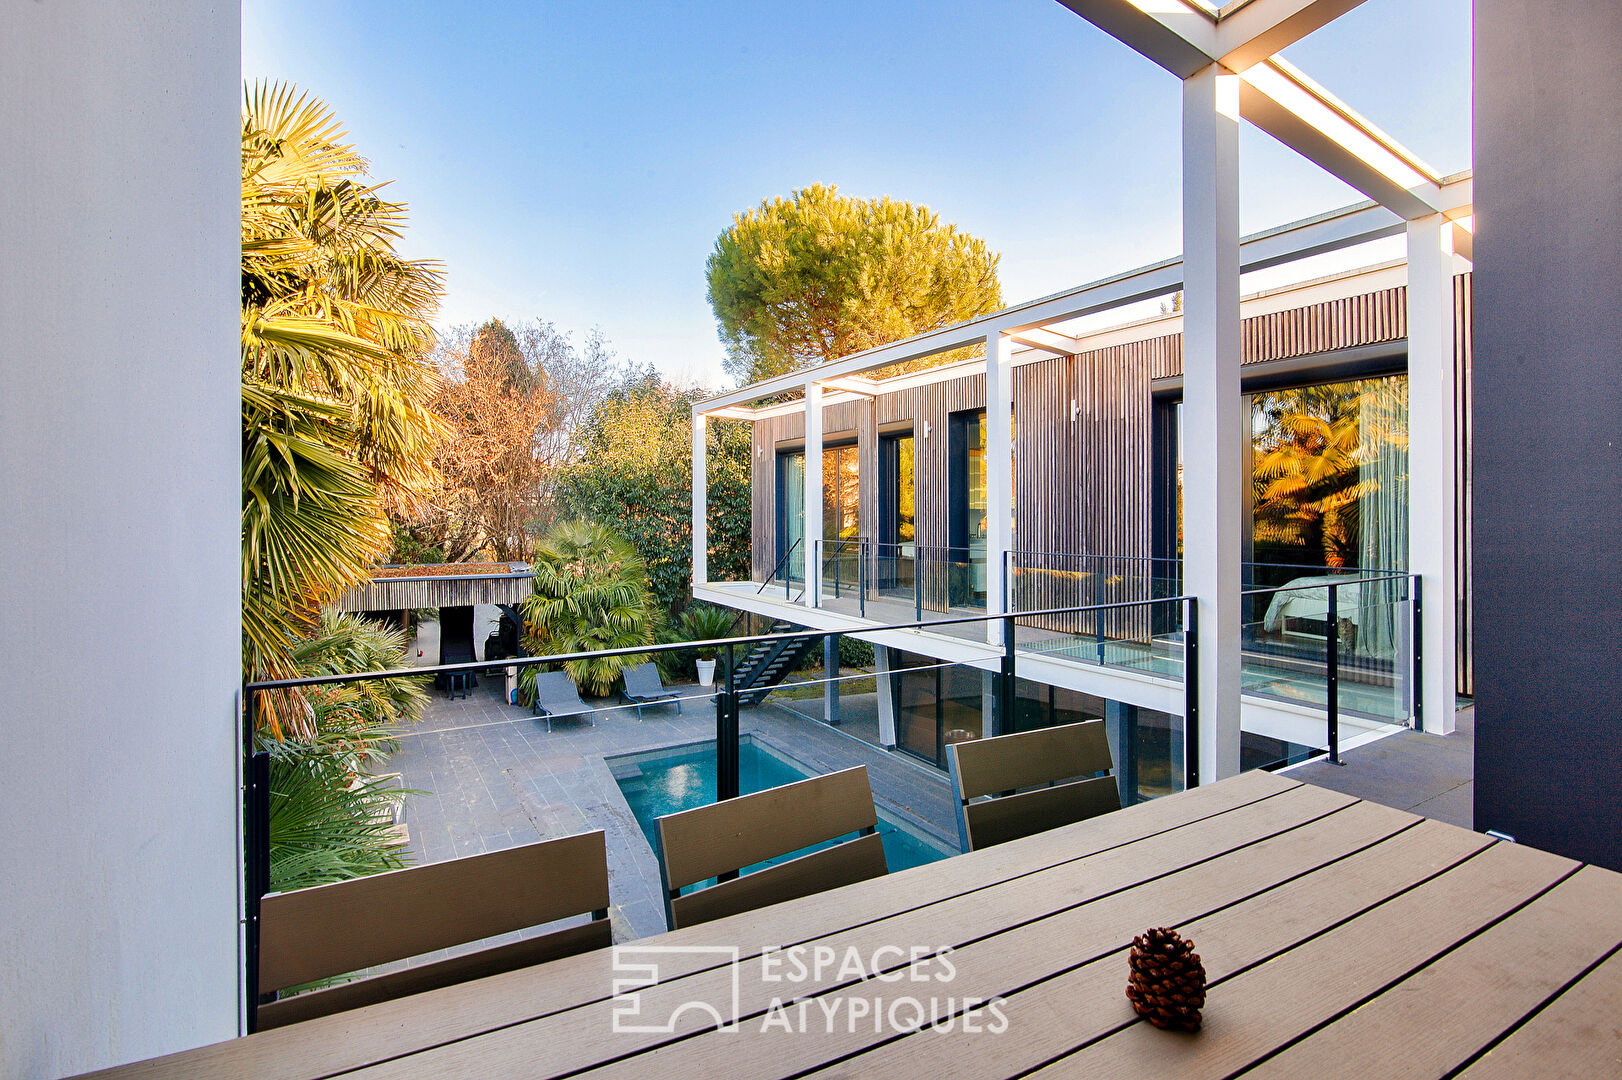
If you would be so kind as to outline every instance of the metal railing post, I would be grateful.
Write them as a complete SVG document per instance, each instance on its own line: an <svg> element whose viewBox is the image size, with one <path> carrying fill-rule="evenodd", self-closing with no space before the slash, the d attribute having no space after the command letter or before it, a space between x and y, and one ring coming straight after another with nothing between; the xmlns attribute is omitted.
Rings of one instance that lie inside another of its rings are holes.
<svg viewBox="0 0 1622 1080"><path fill-rule="evenodd" d="M1184 601L1186 608L1184 639L1185 655L1184 659L1185 703L1184 724L1185 790L1199 786L1199 729L1200 725L1199 702L1199 642L1197 598L1189 598Z"/></svg>
<svg viewBox="0 0 1622 1080"><path fill-rule="evenodd" d="M1411 577L1412 599L1412 616L1413 662L1411 686L1412 698L1412 712L1415 730L1424 732L1423 692L1424 688L1423 659L1422 578L1416 574Z"/></svg>
<svg viewBox="0 0 1622 1080"><path fill-rule="evenodd" d="M1016 702L1015 682L1016 678L1015 623L1012 615L1005 614L1002 618L1003 628L1003 649L998 680L997 707L992 733L999 736L1015 732L1014 713Z"/></svg>
<svg viewBox="0 0 1622 1080"><path fill-rule="evenodd" d="M270 889L269 828L270 786L269 753L254 750L256 692L245 691L245 745L247 752L244 775L244 941L245 1026L250 1035L258 1030L258 1017L262 898Z"/></svg>
<svg viewBox="0 0 1622 1080"><path fill-rule="evenodd" d="M1338 622L1338 584L1331 582L1328 586L1326 645L1326 711L1329 758L1331 764L1341 765L1339 754L1339 729L1338 687L1339 677L1338 650L1339 643Z"/></svg>
<svg viewBox="0 0 1622 1080"><path fill-rule="evenodd" d="M913 574L914 580L915 622L921 622L922 603L921 598L922 559L919 553L919 549L915 544L914 553L914 570Z"/></svg>
<svg viewBox="0 0 1622 1080"><path fill-rule="evenodd" d="M844 541L835 541L835 568L835 599L839 599L841 595L842 577L842 566L844 545Z"/></svg>
<svg viewBox="0 0 1622 1080"><path fill-rule="evenodd" d="M869 554L869 548L865 541L859 546L859 561L858 565L859 613L861 617L865 618L865 602L867 593L869 572L868 566Z"/></svg>
<svg viewBox="0 0 1622 1080"><path fill-rule="evenodd" d="M720 691L717 696L717 801L738 797L739 792L739 717L735 679L736 667L732 645L728 645L720 654L723 670Z"/></svg>

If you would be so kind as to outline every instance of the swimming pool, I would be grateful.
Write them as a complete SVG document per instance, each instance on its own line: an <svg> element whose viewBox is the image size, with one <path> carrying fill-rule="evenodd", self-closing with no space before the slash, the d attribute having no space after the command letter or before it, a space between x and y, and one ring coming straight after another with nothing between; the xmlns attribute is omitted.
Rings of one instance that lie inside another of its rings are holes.
<svg viewBox="0 0 1622 1080"><path fill-rule="evenodd" d="M716 762L713 742L615 757L607 760L612 772L649 843L657 851L656 818L711 803L716 800ZM806 779L813 774L762 746L746 735L739 740L740 794L747 794ZM891 872L943 859L956 852L927 838L880 809L877 828L883 843L888 866ZM815 849L808 848L746 869L751 871Z"/></svg>

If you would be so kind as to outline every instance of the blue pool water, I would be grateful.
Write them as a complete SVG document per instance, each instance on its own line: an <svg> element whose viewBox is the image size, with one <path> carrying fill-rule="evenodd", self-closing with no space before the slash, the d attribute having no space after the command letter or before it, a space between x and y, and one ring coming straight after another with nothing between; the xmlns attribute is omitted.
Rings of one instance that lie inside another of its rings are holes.
<svg viewBox="0 0 1622 1080"><path fill-rule="evenodd" d="M714 744L701 745L654 753L630 755L609 760L610 765L628 803L651 846L657 850L656 818L716 801L716 766ZM812 775L769 752L746 737L739 742L740 794L747 794L806 779ZM945 858L951 851L908 830L881 810L877 828L883 843L888 867L892 872ZM810 848L745 869L750 871L816 849Z"/></svg>

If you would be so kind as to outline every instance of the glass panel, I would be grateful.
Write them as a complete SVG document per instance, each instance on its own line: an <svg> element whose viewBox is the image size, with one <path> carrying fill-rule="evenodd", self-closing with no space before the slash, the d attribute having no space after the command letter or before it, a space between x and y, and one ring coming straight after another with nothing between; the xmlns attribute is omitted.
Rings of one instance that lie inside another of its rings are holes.
<svg viewBox="0 0 1622 1080"><path fill-rule="evenodd" d="M1164 678L1182 679L1184 667L1184 643L1182 629L1182 600L1176 599L1125 602L1121 607L1016 617L1016 639L1018 649L1076 663L1133 670Z"/></svg>
<svg viewBox="0 0 1622 1080"><path fill-rule="evenodd" d="M915 450L913 437L908 435L894 439L897 471L894 542L908 544L915 541Z"/></svg>
<svg viewBox="0 0 1622 1080"><path fill-rule="evenodd" d="M1342 716L1405 724L1411 715L1411 580L1408 576L1377 578L1367 574L1354 585L1342 585L1337 601L1340 630L1338 660L1338 702Z"/></svg>
<svg viewBox="0 0 1622 1080"><path fill-rule="evenodd" d="M1122 790L1123 802L1128 804L1181 791L1185 785L1183 717L1110 700L1081 692L1016 678L1016 731L1025 731L1071 723L1104 720L1114 768Z"/></svg>
<svg viewBox="0 0 1622 1080"><path fill-rule="evenodd" d="M991 731L995 696L995 675L966 665L953 664L893 649L890 662L895 707L896 747L941 768L946 768L945 747L951 743L987 737Z"/></svg>

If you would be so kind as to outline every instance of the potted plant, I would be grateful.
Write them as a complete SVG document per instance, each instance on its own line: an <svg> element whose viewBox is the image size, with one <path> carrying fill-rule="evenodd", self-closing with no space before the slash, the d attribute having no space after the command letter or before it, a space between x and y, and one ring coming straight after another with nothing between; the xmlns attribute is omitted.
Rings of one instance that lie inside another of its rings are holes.
<svg viewBox="0 0 1622 1080"><path fill-rule="evenodd" d="M684 639L690 641L712 641L733 636L735 614L724 609L704 604L693 604L682 613L680 623ZM704 646L697 650L696 668L700 685L713 686L717 658L713 646Z"/></svg>

